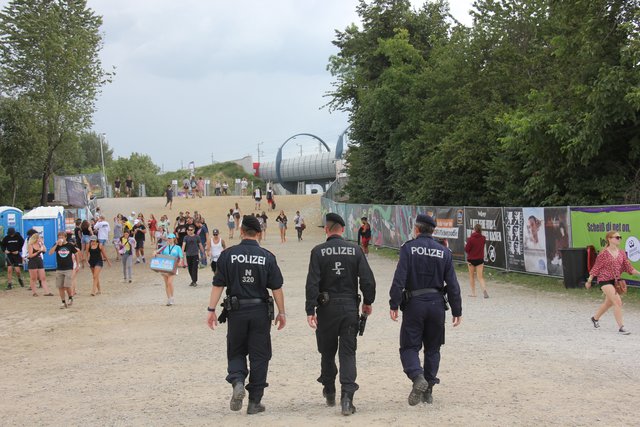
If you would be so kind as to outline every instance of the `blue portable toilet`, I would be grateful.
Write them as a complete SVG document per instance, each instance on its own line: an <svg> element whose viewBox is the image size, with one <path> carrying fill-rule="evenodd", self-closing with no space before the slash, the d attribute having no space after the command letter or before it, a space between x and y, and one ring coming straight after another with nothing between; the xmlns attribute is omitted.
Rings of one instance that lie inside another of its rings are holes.
<svg viewBox="0 0 640 427"><path fill-rule="evenodd" d="M13 227L19 233L24 236L22 223L23 213L21 210L13 207L1 206L0 209L0 239L4 237L7 233L7 229Z"/></svg>
<svg viewBox="0 0 640 427"><path fill-rule="evenodd" d="M23 230L26 232L31 229L37 230L43 237L47 252L44 256L44 267L49 270L58 268L55 255L49 255L48 250L55 245L57 238L57 232L65 230L64 215L64 208L60 206L48 206L46 207L38 207L23 215Z"/></svg>

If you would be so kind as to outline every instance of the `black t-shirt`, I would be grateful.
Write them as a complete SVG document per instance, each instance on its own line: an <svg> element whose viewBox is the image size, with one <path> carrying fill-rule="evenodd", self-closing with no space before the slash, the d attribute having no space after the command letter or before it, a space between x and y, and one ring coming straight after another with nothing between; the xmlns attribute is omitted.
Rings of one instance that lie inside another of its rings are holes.
<svg viewBox="0 0 640 427"><path fill-rule="evenodd" d="M57 266L57 270L73 270L73 259L72 255L78 252L76 246L68 242L67 241L64 245L60 246L56 246L55 250L56 254Z"/></svg>
<svg viewBox="0 0 640 427"><path fill-rule="evenodd" d="M259 246L258 241L246 239L239 244L231 247L222 252L217 262L217 270L213 280L213 286L227 287L227 295L245 299L252 298L268 298L268 289L281 289L283 282L283 278L275 257L271 252Z"/></svg>
<svg viewBox="0 0 640 427"><path fill-rule="evenodd" d="M146 230L146 226L141 222L133 226L134 238L137 241L145 241L145 233L142 231Z"/></svg>
<svg viewBox="0 0 640 427"><path fill-rule="evenodd" d="M3 251L6 250L10 252L20 252L24 244L24 238L18 233L16 233L11 236L7 235L5 236L0 244L0 246Z"/></svg>
<svg viewBox="0 0 640 427"><path fill-rule="evenodd" d="M115 182L114 180L114 184L115 188L120 188L121 184L121 181L120 180L116 180Z"/></svg>
<svg viewBox="0 0 640 427"><path fill-rule="evenodd" d="M125 183L126 187L131 188L132 188L133 181L131 180L126 180Z"/></svg>
<svg viewBox="0 0 640 427"><path fill-rule="evenodd" d="M185 224L178 224L180 225L176 226L175 232L177 236L177 242L179 246L182 246L183 240L183 239L187 234L187 225Z"/></svg>

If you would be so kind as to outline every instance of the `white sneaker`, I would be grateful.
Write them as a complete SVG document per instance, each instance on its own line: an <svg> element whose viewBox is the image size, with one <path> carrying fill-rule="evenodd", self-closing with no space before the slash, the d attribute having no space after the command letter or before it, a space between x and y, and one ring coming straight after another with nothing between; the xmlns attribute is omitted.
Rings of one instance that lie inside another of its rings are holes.
<svg viewBox="0 0 640 427"><path fill-rule="evenodd" d="M174 303L174 302L173 298L169 298L166 305L168 306L172 306Z"/></svg>

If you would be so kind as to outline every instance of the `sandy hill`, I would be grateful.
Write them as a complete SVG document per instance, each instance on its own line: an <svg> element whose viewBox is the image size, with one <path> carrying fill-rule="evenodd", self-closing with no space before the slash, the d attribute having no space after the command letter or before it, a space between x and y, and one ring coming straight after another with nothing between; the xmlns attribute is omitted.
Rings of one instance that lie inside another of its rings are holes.
<svg viewBox="0 0 640 427"><path fill-rule="evenodd" d="M175 198L172 209L165 208L165 198L159 197L133 198L119 198L101 199L99 205L102 211L110 222L117 213L129 215L133 212L144 214L147 220L152 213L158 220L162 214L167 214L173 225L180 211L199 212L205 219L210 229L217 228L221 230L221 235L226 236L226 215L237 201L242 214L256 213L255 202L251 196L223 196L219 197L206 197L193 199ZM268 211L266 202L263 198L260 212L265 211L269 217L268 224L271 235L277 234L277 230L273 223L281 208L291 222L297 209L301 211L308 228L304 234L322 237L322 224L319 195L291 195L289 196L276 196L276 211ZM294 233L288 237L294 237ZM295 233L291 227L291 232Z"/></svg>

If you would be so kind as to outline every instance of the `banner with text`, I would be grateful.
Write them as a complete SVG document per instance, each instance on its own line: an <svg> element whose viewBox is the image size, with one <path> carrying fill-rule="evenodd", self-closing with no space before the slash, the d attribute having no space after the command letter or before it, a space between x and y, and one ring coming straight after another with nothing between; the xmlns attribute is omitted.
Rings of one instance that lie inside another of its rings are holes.
<svg viewBox="0 0 640 427"><path fill-rule="evenodd" d="M476 223L482 225L482 234L486 237L485 256L485 263L487 266L506 269L505 248L504 231L502 217L502 208L490 207L465 207L464 210L466 240L471 234Z"/></svg>
<svg viewBox="0 0 640 427"><path fill-rule="evenodd" d="M599 251L606 246L606 233L610 231L617 231L622 237L621 246L626 252L629 259L635 268L640 270L640 204L631 206L614 206L593 208L589 207L572 207L570 215L571 221L572 247L584 247L592 245ZM630 278L626 273L623 277Z"/></svg>

